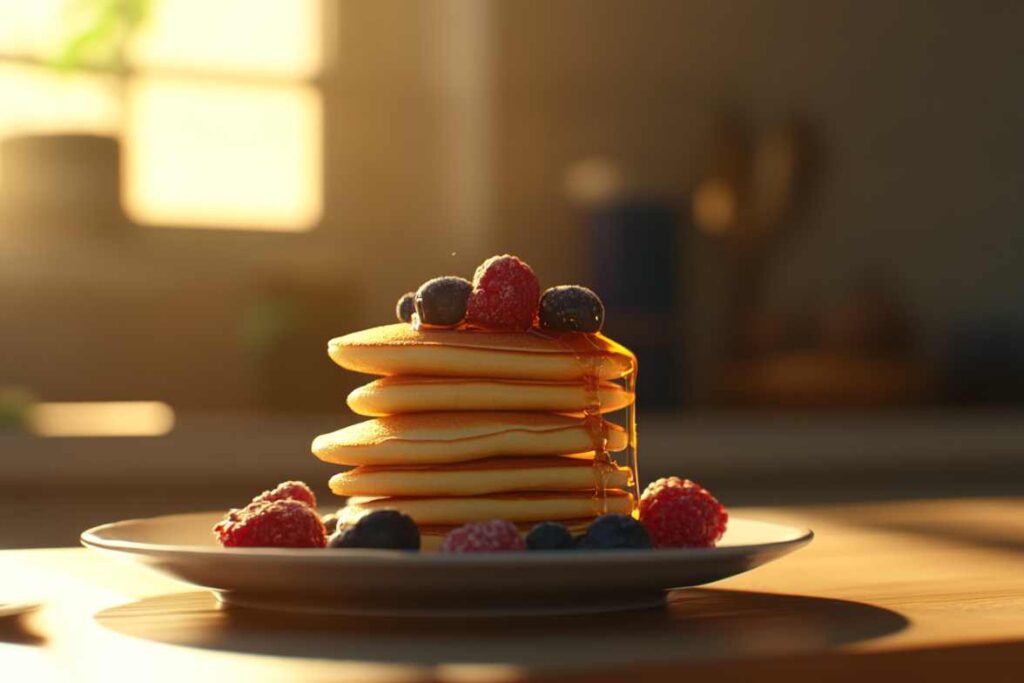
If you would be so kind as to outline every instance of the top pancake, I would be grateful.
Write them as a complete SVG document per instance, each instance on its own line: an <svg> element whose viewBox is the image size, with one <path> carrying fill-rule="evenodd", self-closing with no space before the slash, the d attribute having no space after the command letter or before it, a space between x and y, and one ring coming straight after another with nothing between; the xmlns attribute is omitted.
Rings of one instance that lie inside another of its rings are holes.
<svg viewBox="0 0 1024 683"><path fill-rule="evenodd" d="M398 323L357 332L330 340L327 352L338 365L351 370L369 374L479 377L548 380L571 380L584 378L615 379L625 376L633 369L635 358L629 350L604 336L578 333L552 334L537 332L495 332L467 329L415 329L409 324Z"/></svg>

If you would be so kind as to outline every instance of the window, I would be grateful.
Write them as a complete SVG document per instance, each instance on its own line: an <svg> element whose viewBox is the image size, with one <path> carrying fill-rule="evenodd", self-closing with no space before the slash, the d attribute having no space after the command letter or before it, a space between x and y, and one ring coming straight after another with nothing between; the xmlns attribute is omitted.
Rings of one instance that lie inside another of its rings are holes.
<svg viewBox="0 0 1024 683"><path fill-rule="evenodd" d="M297 231L311 229L319 219L322 202L321 158L322 120L319 80L322 64L320 0L35 0L0 0L0 137L19 133L74 132L119 133L123 144L122 204L130 217L142 225ZM79 68L66 73L48 65L74 31L106 8L122 9L130 5L146 8L143 20L123 47L123 67L113 71L84 55Z"/></svg>

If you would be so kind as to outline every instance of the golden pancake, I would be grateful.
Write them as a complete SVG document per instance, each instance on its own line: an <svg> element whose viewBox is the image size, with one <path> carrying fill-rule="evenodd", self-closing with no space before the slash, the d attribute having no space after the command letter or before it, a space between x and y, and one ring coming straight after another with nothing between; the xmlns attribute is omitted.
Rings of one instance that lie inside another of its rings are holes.
<svg viewBox="0 0 1024 683"><path fill-rule="evenodd" d="M449 533L460 525L430 525L420 527L421 541L421 550L425 552L435 552L439 551L444 539ZM584 518L576 520L560 520L574 536L585 533L594 518ZM546 520L537 520L539 521L522 522L515 524L524 537L536 523Z"/></svg>
<svg viewBox="0 0 1024 683"><path fill-rule="evenodd" d="M399 323L360 331L330 340L327 352L335 362L344 368L369 374L482 377L562 381L592 377L615 380L629 373L635 361L633 354L626 348L599 334L523 332L495 332L467 329L414 329L410 324Z"/></svg>
<svg viewBox="0 0 1024 683"><path fill-rule="evenodd" d="M612 412L627 407L634 397L620 385L610 382L601 382L593 387L584 382L545 382L503 379L454 378L391 376L379 379L356 389L349 394L347 402L354 413L369 416L381 416L414 412L503 410L565 412L582 412L596 402L602 413Z"/></svg>
<svg viewBox="0 0 1024 683"><path fill-rule="evenodd" d="M455 464L417 467L388 467L362 466L333 476L330 481L331 492L343 496L469 496L499 492L522 491L570 491L628 487L630 470L613 464L599 464L591 460L547 456L527 458L491 458Z"/></svg>
<svg viewBox="0 0 1024 683"><path fill-rule="evenodd" d="M530 492L495 494L467 497L420 497L350 498L346 506L339 511L341 524L351 524L367 513L381 509L396 509L410 516L419 525L459 525L467 522L500 519L516 522L527 522L533 520L563 520L595 517L605 513L631 514L633 505L632 496L625 492L613 489L606 491L604 496L593 493L546 493Z"/></svg>
<svg viewBox="0 0 1024 683"><path fill-rule="evenodd" d="M597 450L603 440L608 451L620 451L627 447L628 435L622 427L601 419L533 412L440 412L436 413L415 413L376 418L316 437L312 445L312 452L323 461L346 465L417 465L459 462L495 456L541 456L570 454Z"/></svg>

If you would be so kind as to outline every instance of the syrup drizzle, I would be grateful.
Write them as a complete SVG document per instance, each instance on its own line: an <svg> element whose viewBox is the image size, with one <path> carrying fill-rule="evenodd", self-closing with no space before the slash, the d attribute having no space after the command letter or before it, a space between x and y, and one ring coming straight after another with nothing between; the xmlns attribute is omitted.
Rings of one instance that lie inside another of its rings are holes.
<svg viewBox="0 0 1024 683"><path fill-rule="evenodd" d="M633 495L633 516L639 519L640 486L639 481L637 435L636 402L636 385L638 370L638 361L634 354L630 354L630 371L626 378L628 392L633 397L628 407L628 445L630 468L630 484Z"/></svg>
<svg viewBox="0 0 1024 683"><path fill-rule="evenodd" d="M628 408L628 443L630 476L629 483L633 501L633 515L638 516L639 488L635 393L638 364L635 356L625 348L600 335L576 333L550 334L531 328L530 333L546 339L555 341L572 353L580 369L586 393L586 405L584 411L584 421L591 439L594 454L593 463L595 483L595 494L599 501L600 515L608 512L608 473L617 466L607 448L607 427L602 415L599 389L601 380L601 365L606 356L616 353L629 357L630 368L623 376L632 399Z"/></svg>

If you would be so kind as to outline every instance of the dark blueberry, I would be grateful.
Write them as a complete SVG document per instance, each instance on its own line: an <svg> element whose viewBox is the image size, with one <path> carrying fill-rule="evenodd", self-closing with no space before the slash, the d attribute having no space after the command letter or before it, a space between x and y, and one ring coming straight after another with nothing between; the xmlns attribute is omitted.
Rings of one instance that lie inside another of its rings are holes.
<svg viewBox="0 0 1024 683"><path fill-rule="evenodd" d="M422 323L440 326L455 326L465 319L468 301L473 285L466 279L454 276L446 276L428 280L415 293L415 308Z"/></svg>
<svg viewBox="0 0 1024 683"><path fill-rule="evenodd" d="M328 534L331 534L335 532L338 526L338 513L330 513L321 517L322 521Z"/></svg>
<svg viewBox="0 0 1024 683"><path fill-rule="evenodd" d="M396 510L379 510L367 514L354 524L338 532L341 537L334 547L349 548L380 548L404 550L420 550L420 534L417 526L411 518Z"/></svg>
<svg viewBox="0 0 1024 683"><path fill-rule="evenodd" d="M571 549L574 545L573 536L563 524L555 522L541 522L533 527L527 535L525 540L527 548L531 550L554 550Z"/></svg>
<svg viewBox="0 0 1024 683"><path fill-rule="evenodd" d="M598 296L590 289L577 285L565 285L548 288L541 296L539 308L539 320L541 328L557 331L596 333L600 331L603 325L605 313L603 304Z"/></svg>
<svg viewBox="0 0 1024 683"><path fill-rule="evenodd" d="M407 292L401 296L396 305L396 316L400 322L410 323L412 319L412 315L416 312L415 301L415 292Z"/></svg>
<svg viewBox="0 0 1024 683"><path fill-rule="evenodd" d="M577 547L584 549L596 550L601 549L652 549L652 544L649 534L642 524L629 515L617 514L606 514L596 519L591 525Z"/></svg>

